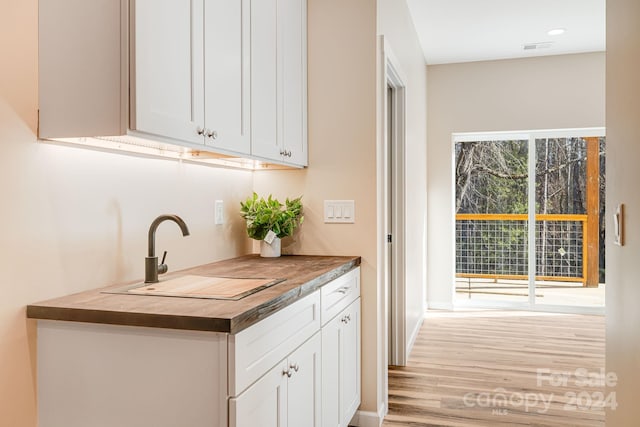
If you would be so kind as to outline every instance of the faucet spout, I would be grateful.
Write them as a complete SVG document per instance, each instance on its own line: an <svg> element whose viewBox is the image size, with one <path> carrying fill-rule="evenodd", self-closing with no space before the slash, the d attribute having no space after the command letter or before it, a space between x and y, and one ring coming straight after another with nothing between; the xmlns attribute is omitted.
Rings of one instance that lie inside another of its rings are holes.
<svg viewBox="0 0 640 427"><path fill-rule="evenodd" d="M158 283L158 274L162 274L167 272L168 268L164 262L165 258L163 257L162 263L158 264L158 258L155 254L155 236L158 226L163 222L167 220L175 222L181 229L183 236L187 236L190 234L186 224L178 215L161 215L153 221L150 227L148 235L148 255L145 259L145 283Z"/></svg>
<svg viewBox="0 0 640 427"><path fill-rule="evenodd" d="M152 223L149 230L148 239L148 257L155 257L155 237L156 231L159 225L163 222L167 220L174 221L180 228L184 237L190 235L188 228L186 224L179 216L175 215L161 215L156 218Z"/></svg>

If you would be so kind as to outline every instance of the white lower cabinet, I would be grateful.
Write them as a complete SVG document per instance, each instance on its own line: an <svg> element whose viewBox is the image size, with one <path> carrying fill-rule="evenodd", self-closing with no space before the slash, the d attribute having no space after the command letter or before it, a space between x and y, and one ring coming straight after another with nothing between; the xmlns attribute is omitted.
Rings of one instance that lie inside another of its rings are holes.
<svg viewBox="0 0 640 427"><path fill-rule="evenodd" d="M40 427L175 427L346 427L360 404L360 269L356 268L236 334L42 320L38 321L38 413Z"/></svg>
<svg viewBox="0 0 640 427"><path fill-rule="evenodd" d="M360 404L361 388L360 359L361 355L360 334L360 297L322 327L322 427L347 427Z"/></svg>
<svg viewBox="0 0 640 427"><path fill-rule="evenodd" d="M326 284L319 290L239 333L229 337L229 427L321 427L347 427L358 408L361 400L360 285L360 271L358 267Z"/></svg>
<svg viewBox="0 0 640 427"><path fill-rule="evenodd" d="M321 388L321 338L318 331L314 336L292 353L287 359L283 360L239 396L231 399L229 403L230 421L230 427L282 427L287 426L291 427L300 426L317 427L321 425L320 416Z"/></svg>

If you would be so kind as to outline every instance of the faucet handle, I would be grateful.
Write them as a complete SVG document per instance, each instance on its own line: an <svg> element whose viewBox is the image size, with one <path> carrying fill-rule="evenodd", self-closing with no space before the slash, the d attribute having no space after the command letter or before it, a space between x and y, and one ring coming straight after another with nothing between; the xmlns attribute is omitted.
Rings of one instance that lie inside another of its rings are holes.
<svg viewBox="0 0 640 427"><path fill-rule="evenodd" d="M168 271L168 267L165 263L166 258L167 254L167 251L165 250L160 264L158 266L158 274L163 274L167 272Z"/></svg>

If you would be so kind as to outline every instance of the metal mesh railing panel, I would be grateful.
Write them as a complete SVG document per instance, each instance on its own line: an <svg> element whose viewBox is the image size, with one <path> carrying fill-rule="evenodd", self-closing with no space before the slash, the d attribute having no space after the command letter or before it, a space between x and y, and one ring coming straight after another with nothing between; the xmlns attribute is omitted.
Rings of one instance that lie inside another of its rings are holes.
<svg viewBox="0 0 640 427"><path fill-rule="evenodd" d="M456 273L471 276L487 276L491 277L518 276L526 277L528 273L528 221L519 219L510 220L506 219L462 219L456 221ZM548 278L584 278L584 222L579 220L546 220L536 222L536 276Z"/></svg>
<svg viewBox="0 0 640 427"><path fill-rule="evenodd" d="M492 220L487 221L469 220L457 220L456 225L456 273L487 275L527 275L528 267L527 228L527 221L514 221Z"/></svg>
<svg viewBox="0 0 640 427"><path fill-rule="evenodd" d="M583 277L583 252L584 236L583 223L578 221L537 221L536 226L536 275L552 277L568 277L579 278Z"/></svg>

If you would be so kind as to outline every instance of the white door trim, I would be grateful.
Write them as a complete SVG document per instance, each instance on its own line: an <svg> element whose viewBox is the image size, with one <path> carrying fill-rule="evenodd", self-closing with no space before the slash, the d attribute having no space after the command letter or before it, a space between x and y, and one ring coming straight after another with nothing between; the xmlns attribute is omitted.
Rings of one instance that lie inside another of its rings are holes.
<svg viewBox="0 0 640 427"><path fill-rule="evenodd" d="M385 287L389 300L389 365L406 365L407 353L405 269L405 236L406 232L405 215L405 117L406 108L405 78L399 63L388 44L384 40L382 44L383 64L383 115L382 119L384 144L384 198L385 214L383 236L392 236L392 244L385 244ZM391 268L393 285L389 281L388 268ZM389 128L389 120L397 125ZM389 100L388 88L393 93Z"/></svg>

